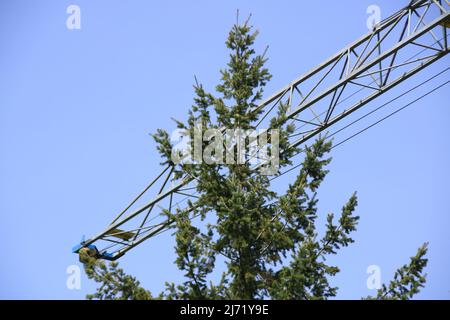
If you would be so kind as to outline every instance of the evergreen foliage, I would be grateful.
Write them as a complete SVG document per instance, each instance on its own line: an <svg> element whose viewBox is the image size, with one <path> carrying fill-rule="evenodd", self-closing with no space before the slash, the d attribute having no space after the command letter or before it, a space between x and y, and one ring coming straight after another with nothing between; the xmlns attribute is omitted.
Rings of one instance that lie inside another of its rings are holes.
<svg viewBox="0 0 450 320"><path fill-rule="evenodd" d="M327 166L331 160L329 156L331 142L320 136L312 145L304 149L304 159L296 178L282 195L270 190L270 178L254 170L250 164L181 164L176 166L177 177L188 174L196 178L199 197L191 206L191 212L180 211L173 213L165 212L170 219L174 219L174 233L176 241L176 264L183 273L186 280L180 284L167 283L167 289L157 298L174 299L326 299L336 296L338 288L331 285L330 279L339 272L339 267L327 263L327 258L353 242L352 234L356 231L359 217L354 214L358 203L356 193L351 196L338 215L331 214L327 216L324 235L320 235L317 229L318 204L317 191L328 173ZM221 70L221 80L214 93L207 92L203 86L196 81L194 102L186 122L177 121L177 126L188 131L193 138L196 124L201 123L203 131L213 128L232 128L253 129L260 118L261 111L254 111L271 76L265 65L266 60L265 53L257 54L253 46L257 35L247 21L242 24L237 23L232 28L225 43L230 52L229 61L225 69ZM114 262L109 265L88 258L85 265L87 276L100 284L97 292L88 297L98 299L151 299L152 295L147 290L143 289L135 278L125 274ZM397 271L393 281L379 290L375 299L410 299L423 285L426 279L422 274L427 261L424 257L427 247L423 245L409 263ZM271 127L280 129L280 150L286 150L280 156L280 169L290 165L289 157L300 150L286 148L288 135L295 129L291 126L283 125L287 108L281 107L276 117L270 121ZM154 136L164 163L171 163L171 146L168 133L159 129ZM220 281L214 283L209 280L216 267L217 255L225 256L226 265ZM192 215L199 215L203 222L202 227L194 225Z"/></svg>

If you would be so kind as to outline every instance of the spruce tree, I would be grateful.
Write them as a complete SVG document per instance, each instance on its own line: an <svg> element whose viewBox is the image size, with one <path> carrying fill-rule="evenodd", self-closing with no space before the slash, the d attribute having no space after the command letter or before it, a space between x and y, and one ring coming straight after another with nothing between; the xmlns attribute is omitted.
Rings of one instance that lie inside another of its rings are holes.
<svg viewBox="0 0 450 320"><path fill-rule="evenodd" d="M339 272L339 268L328 263L327 258L353 242L352 235L356 229L359 217L354 214L357 206L357 193L352 194L338 216L331 214L327 216L324 234L319 234L317 227L318 206L317 191L328 173L327 166L330 162L331 142L320 136L311 146L304 147L304 158L296 178L281 195L270 189L270 177L257 170L248 162L242 164L234 163L183 163L176 165L172 162L172 146L167 132L159 129L154 137L164 162L173 164L178 177L188 174L196 179L196 186L199 197L195 202L189 202L189 211L165 212L168 218L175 221L173 228L176 241L175 249L177 257L175 262L184 275L185 281L180 284L167 283L167 289L157 298L174 299L325 299L336 296L338 288L330 285L330 279ZM195 96L187 122L177 121L178 128L185 130L193 140L196 128L201 124L202 133L209 129L254 129L262 112L255 109L262 97L264 88L272 76L265 66L266 60L265 54L256 54L254 44L258 33L253 31L248 20L241 24L235 23L228 35L226 46L230 51L229 61L225 69L221 70L221 80L214 93L207 92L203 86L196 81L194 86ZM88 258L85 264L87 276L101 284L96 293L88 297L102 299L152 299L151 293L140 287L138 280L126 275L115 263L109 265ZM375 299L400 299L411 298L425 282L423 271L427 261L424 257L427 249L423 246L411 262L398 270L393 281L380 289ZM300 150L293 148L287 149L287 137L295 129L289 125L283 125L287 110L282 104L277 115L270 122L270 127L279 129L279 149L285 151L280 154L279 169L289 166L291 156ZM226 258L225 270L217 283L210 282L211 276L217 268L216 261L219 254ZM200 216L200 224L193 221L192 216ZM236 147L226 151L236 156Z"/></svg>

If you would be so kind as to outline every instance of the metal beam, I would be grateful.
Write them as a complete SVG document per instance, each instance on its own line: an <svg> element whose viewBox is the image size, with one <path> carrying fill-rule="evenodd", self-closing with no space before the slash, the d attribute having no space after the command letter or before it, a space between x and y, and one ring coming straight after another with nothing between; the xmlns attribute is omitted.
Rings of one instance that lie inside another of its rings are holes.
<svg viewBox="0 0 450 320"><path fill-rule="evenodd" d="M263 112L256 126L262 126L267 118L277 111L277 106L284 104L289 106L286 122L301 124L296 130L302 132L291 134L288 149L300 146L326 129L331 127L412 76L447 55L449 51L448 43L449 3L433 0L416 0L381 22L371 31L272 95L249 112ZM94 246L98 248L100 258L114 260L146 240L168 229L174 222L163 212L165 207L170 212L193 212L196 206L179 206L189 199L196 199L195 179L187 174L178 180L177 184L169 186L174 169L170 164L122 212L101 232L76 246L73 251L77 252L83 247ZM112 239L117 233L120 226L120 233L135 232L135 236L119 241ZM144 197L151 195L151 200L137 208L133 209ZM443 39L438 39L433 31L443 29ZM162 208L160 213L149 218L155 207ZM301 86L311 88L306 95L302 94ZM432 35L435 43L428 43L427 35ZM355 61L351 61L351 53L356 56ZM415 54L406 60L407 54ZM314 116L311 120L310 110ZM160 219L156 223L153 219Z"/></svg>

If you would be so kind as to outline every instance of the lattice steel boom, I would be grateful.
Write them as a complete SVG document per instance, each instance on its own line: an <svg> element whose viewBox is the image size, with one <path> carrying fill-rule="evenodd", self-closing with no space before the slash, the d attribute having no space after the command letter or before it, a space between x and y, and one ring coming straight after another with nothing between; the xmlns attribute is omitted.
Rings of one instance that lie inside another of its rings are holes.
<svg viewBox="0 0 450 320"><path fill-rule="evenodd" d="M287 122L297 124L296 131L290 138L290 146L295 147L301 145L324 130L341 121L376 98L446 55L449 51L448 32L450 25L449 10L450 4L449 0L417 0L376 25L371 31L327 60L277 92L260 104L257 108L264 111L257 126L263 127L268 118L278 110L278 106L282 103L289 105ZM188 199L195 200L195 179L186 176L178 180L173 180L174 168L168 165L102 232L78 244L73 250L77 254L81 248L90 248L100 259L115 260L140 243L168 229L172 222L160 213L165 209L171 212L176 209L184 210L184 205ZM143 202L146 196L150 196L151 201Z"/></svg>

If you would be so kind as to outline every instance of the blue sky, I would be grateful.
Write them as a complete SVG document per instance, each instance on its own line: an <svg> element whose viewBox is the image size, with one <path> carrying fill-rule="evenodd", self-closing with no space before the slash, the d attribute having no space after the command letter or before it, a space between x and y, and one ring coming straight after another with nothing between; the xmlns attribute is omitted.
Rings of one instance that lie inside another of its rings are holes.
<svg viewBox="0 0 450 320"><path fill-rule="evenodd" d="M176 1L116 1L112 0L34 1L0 1L0 226L0 299L81 299L96 287L83 276L80 291L66 288L66 267L80 264L71 249L84 235L89 236L101 230L159 171L159 159L149 134L158 128L175 129L170 117L184 119L193 97L192 88L194 74L211 90L217 82L228 56L223 42L239 8L242 16L252 13L252 24L259 29L258 48L270 45L268 66L274 77L266 89L267 96L321 62L366 32L367 6L377 4L385 18L409 1L368 0L336 1ZM319 193L321 213L338 212L353 191L358 191L360 223L354 243L332 260L342 268L334 283L340 287L338 298L357 298L375 293L366 287L366 267L374 264L380 266L383 281L388 281L396 268L407 262L424 241L430 242L427 286L417 298L450 299L450 262L449 249L450 205L448 201L450 174L448 86L360 136L333 150L331 171ZM173 240L168 233L141 245L121 259L121 265L154 293L162 291L165 280L178 282L182 279L174 264ZM71 3L81 7L81 30L66 29L66 9ZM449 66L447 56L409 81L406 89ZM433 85L448 81L448 74L443 74ZM417 91L416 96L433 86Z"/></svg>

